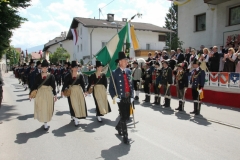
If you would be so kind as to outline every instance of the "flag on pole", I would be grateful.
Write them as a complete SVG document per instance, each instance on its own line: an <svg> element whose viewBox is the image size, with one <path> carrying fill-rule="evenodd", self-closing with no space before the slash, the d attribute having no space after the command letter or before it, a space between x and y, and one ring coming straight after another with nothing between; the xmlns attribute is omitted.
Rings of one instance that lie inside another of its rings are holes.
<svg viewBox="0 0 240 160"><path fill-rule="evenodd" d="M132 45L134 49L135 50L139 49L139 45L136 35L134 28L134 26L131 26L130 30L131 34Z"/></svg>
<svg viewBox="0 0 240 160"><path fill-rule="evenodd" d="M77 30L75 29L71 29L71 33L72 31L74 45L76 45L78 40Z"/></svg>
<svg viewBox="0 0 240 160"><path fill-rule="evenodd" d="M104 66L109 65L109 66L111 70L115 70L117 68L117 64L115 61L117 58L118 60L118 53L122 50L127 31L127 27L128 23L113 37L108 42L95 56L96 59L100 61L101 61ZM93 73L94 72L84 72L84 74L89 75ZM110 76L110 72L108 70L106 76L108 77ZM107 66L106 69L108 68Z"/></svg>

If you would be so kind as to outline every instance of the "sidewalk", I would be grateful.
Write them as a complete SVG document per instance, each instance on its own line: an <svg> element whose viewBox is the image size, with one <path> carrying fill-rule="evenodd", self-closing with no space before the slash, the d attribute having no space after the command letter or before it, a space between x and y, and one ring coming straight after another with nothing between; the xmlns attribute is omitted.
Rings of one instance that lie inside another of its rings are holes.
<svg viewBox="0 0 240 160"><path fill-rule="evenodd" d="M157 105L156 105L148 103L145 103L141 100L145 99L145 95L142 91L139 96L139 102L136 102L135 105L136 111L138 107L148 107L154 109L152 110L166 111L170 113L172 113L168 115L174 116L174 115L178 117L179 119L190 120L194 117L199 118L204 120L218 123L232 126L233 127L235 126L240 129L240 108L236 108L225 106L216 105L207 103L202 104L201 107L201 115L198 116L190 115L189 112L193 111L193 105L192 101L186 101L185 106L185 111L179 112L175 112L175 110L174 109L178 107L178 100L173 97L171 101L171 109L167 108L166 109ZM8 78L12 78L14 79L12 72L7 72L9 73L2 73L4 80L7 80ZM10 100L11 98L5 96L11 96L7 94L4 94L5 100ZM3 90L8 87L10 87L9 84L5 83L6 84L3 88ZM154 95L151 95L151 103L154 101ZM240 104L240 100L236 100L236 104L239 101L239 106ZM161 104L163 104L163 98L161 98ZM109 95L108 95L109 100L111 99ZM17 79L16 82L17 84Z"/></svg>

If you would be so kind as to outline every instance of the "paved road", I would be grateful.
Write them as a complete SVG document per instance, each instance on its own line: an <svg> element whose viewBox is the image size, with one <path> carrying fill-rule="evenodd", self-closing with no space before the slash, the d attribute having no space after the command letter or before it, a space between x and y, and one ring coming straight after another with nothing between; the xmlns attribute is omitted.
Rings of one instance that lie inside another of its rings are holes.
<svg viewBox="0 0 240 160"><path fill-rule="evenodd" d="M185 113L180 114L168 109L164 109L158 106L154 106L147 104L137 104L135 113L136 123L135 129L132 122L128 123L129 136L132 140L132 145L127 145L123 144L121 139L114 128L118 115L117 105L113 105L109 96L109 99L112 109L111 113L103 117L103 122L99 123L96 119L93 98L89 97L86 98L89 117L85 120L80 120L80 127L76 128L73 122L70 122L70 117L67 103L67 99L62 99L56 102L54 115L52 121L49 123L51 127L48 133L41 128L42 124L33 119L33 102L28 101L28 91L23 91L23 87L16 82L18 81L8 74L5 75L4 98L2 107L0 111L0 121L4 121L0 126L0 160L43 160L60 160L81 159L88 160L99 159L114 160L121 159L134 160L139 159L143 160L148 159L154 160L165 159L173 160L184 159L208 160L212 159L221 160L229 159L234 160L240 160L240 130L235 128L215 123L206 119L211 118L216 120L240 126L239 110L225 107L215 107L211 105L204 105L203 116L192 117ZM186 106L186 113L192 110L192 105L188 102ZM172 99L172 108L177 105L177 101ZM144 99L144 95L140 94L140 99Z"/></svg>

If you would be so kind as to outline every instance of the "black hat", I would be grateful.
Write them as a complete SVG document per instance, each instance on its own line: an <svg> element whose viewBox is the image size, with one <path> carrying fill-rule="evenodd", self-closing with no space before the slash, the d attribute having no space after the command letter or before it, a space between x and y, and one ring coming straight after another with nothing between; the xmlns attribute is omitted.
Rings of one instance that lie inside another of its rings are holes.
<svg viewBox="0 0 240 160"><path fill-rule="evenodd" d="M34 63L33 59L31 59L29 63L30 64Z"/></svg>
<svg viewBox="0 0 240 160"><path fill-rule="evenodd" d="M27 66L26 62L25 64L24 62L23 67Z"/></svg>
<svg viewBox="0 0 240 160"><path fill-rule="evenodd" d="M159 62L157 62L154 64L160 66Z"/></svg>
<svg viewBox="0 0 240 160"><path fill-rule="evenodd" d="M200 62L196 59L194 59L193 64L198 64L200 67L201 63L202 62Z"/></svg>
<svg viewBox="0 0 240 160"><path fill-rule="evenodd" d="M99 66L103 66L101 61L96 61L96 68L101 67Z"/></svg>
<svg viewBox="0 0 240 160"><path fill-rule="evenodd" d="M41 64L40 60L39 62L38 60L36 64L37 66Z"/></svg>
<svg viewBox="0 0 240 160"><path fill-rule="evenodd" d="M71 66L73 68L79 65L77 63L76 61L72 61Z"/></svg>
<svg viewBox="0 0 240 160"><path fill-rule="evenodd" d="M41 63L41 67L48 67L49 65L48 61L47 60L43 60L42 65Z"/></svg>
<svg viewBox="0 0 240 160"><path fill-rule="evenodd" d="M138 63L139 62L135 61L131 64L137 64L138 66Z"/></svg>
<svg viewBox="0 0 240 160"><path fill-rule="evenodd" d="M115 60L116 63L120 62L119 61L119 60L126 59L127 59L127 58L124 52L119 52L118 55L118 59Z"/></svg>

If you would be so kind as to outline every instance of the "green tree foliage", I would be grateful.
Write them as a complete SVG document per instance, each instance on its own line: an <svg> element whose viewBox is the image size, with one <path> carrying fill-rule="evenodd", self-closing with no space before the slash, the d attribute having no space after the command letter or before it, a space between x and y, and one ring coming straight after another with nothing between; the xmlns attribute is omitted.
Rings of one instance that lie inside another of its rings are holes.
<svg viewBox="0 0 240 160"><path fill-rule="evenodd" d="M4 52L4 50L8 49L10 46L10 39L12 35L12 30L19 28L22 23L28 19L19 16L19 9L24 9L30 6L30 1L32 0L0 0L0 40L1 38L0 45L0 58Z"/></svg>
<svg viewBox="0 0 240 160"><path fill-rule="evenodd" d="M60 47L59 46L53 54L50 53L49 58L50 58L50 62L55 64L58 63L63 63L61 62L68 60L66 59L70 59L70 55L64 48Z"/></svg>
<svg viewBox="0 0 240 160"><path fill-rule="evenodd" d="M14 47L10 46L12 47L8 47L10 48L4 51L5 55L6 53L6 58L10 60L9 65L12 65L10 66L17 64L18 64L19 60L20 53L16 51Z"/></svg>
<svg viewBox="0 0 240 160"><path fill-rule="evenodd" d="M170 42L170 33L167 33L167 39L166 44L170 49L174 49L181 48L181 47L183 43L183 42L179 40L178 35L178 6L173 4L172 5L169 9L169 13L166 14L165 20L165 24L164 28L166 28L174 32L172 33L171 34L171 45Z"/></svg>

